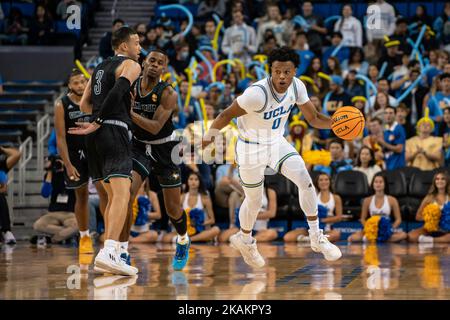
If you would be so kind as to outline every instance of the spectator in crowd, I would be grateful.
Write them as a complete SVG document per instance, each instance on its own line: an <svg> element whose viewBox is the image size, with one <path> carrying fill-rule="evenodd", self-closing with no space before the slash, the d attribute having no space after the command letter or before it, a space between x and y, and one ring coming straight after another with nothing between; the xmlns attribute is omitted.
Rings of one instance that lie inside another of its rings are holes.
<svg viewBox="0 0 450 320"><path fill-rule="evenodd" d="M344 148L344 142L339 139L332 139L329 144L329 149L331 156L331 162L329 166L319 165L314 166L314 171L321 171L328 174L333 179L338 172L352 170L353 166L352 165L352 159L345 159Z"/></svg>
<svg viewBox="0 0 450 320"><path fill-rule="evenodd" d="M214 39L215 38L216 28L216 24L214 20L215 19L210 18L205 22L204 29L204 34L203 38L200 39L199 43L202 45L210 45ZM222 36L223 35L219 34L218 41L219 48L220 50L220 45L222 42Z"/></svg>
<svg viewBox="0 0 450 320"><path fill-rule="evenodd" d="M412 49L410 45L407 41L408 37L408 21L404 18L400 18L396 20L396 27L394 32L390 39L394 40L398 40L400 42L399 47L399 52L403 54L403 53L410 54Z"/></svg>
<svg viewBox="0 0 450 320"><path fill-rule="evenodd" d="M190 61L190 57L189 44L186 42L181 42L176 45L176 56L171 59L170 64L173 67L177 74L186 74L185 69L188 68Z"/></svg>
<svg viewBox="0 0 450 320"><path fill-rule="evenodd" d="M443 50L431 50L429 54L430 60L430 65L428 69L425 74L426 75L426 79L425 83L427 83L428 87L431 87L435 78L445 72L444 71L445 65L449 63L449 54L447 51Z"/></svg>
<svg viewBox="0 0 450 320"><path fill-rule="evenodd" d="M396 40L390 40L385 42L384 46L386 50L379 57L377 65L379 70L382 70L383 65L386 64L383 76L387 77L390 75L398 68L402 65L402 55L399 50L400 41Z"/></svg>
<svg viewBox="0 0 450 320"><path fill-rule="evenodd" d="M325 66L328 59L333 53L337 57L339 61L343 62L349 59L350 53L350 48L349 48L345 46L340 47L343 40L343 36L341 32L333 32L331 35L331 46L330 46L326 49L325 50L322 55L322 62Z"/></svg>
<svg viewBox="0 0 450 320"><path fill-rule="evenodd" d="M272 51L276 48L278 47L277 39L276 39L274 35L268 35L264 37L264 41L261 43L261 47L259 51L259 53L269 56Z"/></svg>
<svg viewBox="0 0 450 320"><path fill-rule="evenodd" d="M286 20L284 21L277 3L273 2L272 3L268 3L267 7L268 21L263 23L258 26L257 35L257 45L259 46L263 44L264 34L267 30L271 29L278 45L284 46L288 43L289 39L289 35L292 31L291 23Z"/></svg>
<svg viewBox="0 0 450 320"><path fill-rule="evenodd" d="M198 7L197 12L197 18L200 19L204 19L210 17L213 13L217 14L221 17L224 17L226 12L226 1L214 0L204 0L206 1L201 1Z"/></svg>
<svg viewBox="0 0 450 320"><path fill-rule="evenodd" d="M435 123L439 128L441 121L442 121L443 111L449 105L450 97L450 74L444 73L439 76L439 90L433 95L431 95L428 101L429 112L429 116Z"/></svg>
<svg viewBox="0 0 450 320"><path fill-rule="evenodd" d="M330 83L330 90L332 93L329 98L325 106L326 110L330 116L340 107L345 106L351 105L351 99L349 95L345 91L343 87L343 81L342 77L337 75L332 75Z"/></svg>
<svg viewBox="0 0 450 320"><path fill-rule="evenodd" d="M435 204L439 205L441 211L450 200L450 178L443 170L434 175L432 185L428 193L423 200L416 214L416 221L424 221L423 211L426 206L430 204ZM426 231L423 226L408 232L408 242L431 243L450 243L450 234L448 231L440 230L433 232Z"/></svg>
<svg viewBox="0 0 450 320"><path fill-rule="evenodd" d="M275 189L268 186L266 186L263 195L262 206L257 216L253 231L254 231L254 238L259 242L269 242L274 240L278 237L278 233L276 229L268 227L269 220L276 216L277 208L277 194ZM228 242L231 236L239 231L240 226L239 219L239 209L237 208L230 217L230 225L228 229L223 231L219 236L219 242ZM244 199L240 199L239 207L243 200Z"/></svg>
<svg viewBox="0 0 450 320"><path fill-rule="evenodd" d="M133 206L133 224L131 228L130 243L153 243L157 241L159 236L158 231L154 229L152 225L153 221L161 219L161 214L160 205L157 194L149 189L148 184L148 180L141 186Z"/></svg>
<svg viewBox="0 0 450 320"><path fill-rule="evenodd" d="M360 222L364 226L368 218L377 215L390 219L394 218L392 225L394 231L390 238L386 241L391 242L399 242L407 239L407 234L402 231L395 231L395 229L399 228L402 221L399 203L398 203L397 199L389 195L389 190L386 176L380 172L375 175L371 183L371 189L374 194L364 199L362 207ZM348 242L353 242L368 241L362 230L354 233L348 237Z"/></svg>
<svg viewBox="0 0 450 320"><path fill-rule="evenodd" d="M354 169L354 170L362 172L366 175L369 184L372 182L373 178L377 173L383 170L376 164L375 153L371 148L367 146L363 146L360 150L356 159L356 163Z"/></svg>
<svg viewBox="0 0 450 320"><path fill-rule="evenodd" d="M121 19L115 19L113 22L112 27L112 31L110 32L106 32L104 35L101 39L99 45L99 54L103 59L107 59L109 57L114 56L114 52L112 48L111 43L112 33L113 33L124 25L126 23Z"/></svg>
<svg viewBox="0 0 450 320"><path fill-rule="evenodd" d="M364 109L367 102L367 98L362 95L357 95L351 94L347 92L350 96L354 96L353 97L351 101L353 106L358 109L364 114Z"/></svg>
<svg viewBox="0 0 450 320"><path fill-rule="evenodd" d="M364 96L365 92L364 88L359 82L356 78L357 72L354 70L350 70L345 78L344 83L344 89L347 94L351 97L360 96ZM364 114L364 108L365 104L364 102L363 108L361 110ZM368 100L364 98L366 102Z"/></svg>
<svg viewBox="0 0 450 320"><path fill-rule="evenodd" d="M211 199L205 187L201 177L198 173L193 172L188 175L185 192L181 196L182 207L189 217L188 220L188 232L191 242L206 242L214 240L220 233L220 229L216 226L214 226L215 220ZM176 233L172 232L163 236L163 242L169 243L176 241Z"/></svg>
<svg viewBox="0 0 450 320"><path fill-rule="evenodd" d="M419 4L416 8L416 10L415 15L410 18L409 21L411 23L417 23L419 31L423 24L424 25L430 26L432 25L431 21L431 17L428 15L427 10L425 5Z"/></svg>
<svg viewBox="0 0 450 320"><path fill-rule="evenodd" d="M48 13L46 8L42 5L38 5L36 9L35 17L33 19L30 24L29 35L29 44L36 45L46 45L51 44L52 38L51 38L54 32L53 26L53 22Z"/></svg>
<svg viewBox="0 0 450 320"><path fill-rule="evenodd" d="M433 28L437 33L437 39L445 46L445 50L448 51L449 50L448 45L450 42L450 2L446 2L441 16L437 17L433 24Z"/></svg>
<svg viewBox="0 0 450 320"><path fill-rule="evenodd" d="M312 85L308 82L304 82L309 92L314 92L321 100L328 91L329 85L329 81L320 75L324 73L323 71L320 58L314 57L311 62L306 71L305 75L313 80L314 85Z"/></svg>
<svg viewBox="0 0 450 320"><path fill-rule="evenodd" d="M0 44L4 43L13 44L19 44L26 45L28 37L27 34L29 30L26 19L24 18L20 9L16 7L12 7L10 11L10 15L5 22L5 34L0 34Z"/></svg>
<svg viewBox="0 0 450 320"><path fill-rule="evenodd" d="M320 217L320 223L325 223L324 232L332 243L340 240L341 232L332 228L332 224L342 221L342 215L343 211L342 200L340 196L333 193L333 190L330 176L327 174L322 172L315 177L314 185L318 194L318 205L323 206L326 210L326 217ZM306 228L298 228L286 233L284 237L284 242L310 242L309 234Z"/></svg>
<svg viewBox="0 0 450 320"><path fill-rule="evenodd" d="M420 83L415 87L412 90L405 98L402 102L409 108L410 112L408 112L407 122L410 124L415 124L422 117L423 113L422 109L425 97L429 89L425 87ZM417 80L420 75L420 69L414 67L414 62L412 61L409 65L409 73L402 78L392 82L391 87L392 90L398 90L402 93L406 90Z"/></svg>
<svg viewBox="0 0 450 320"><path fill-rule="evenodd" d="M446 107L444 110L443 123L441 126L438 136L443 138L443 149L445 164L446 168L450 166L450 107Z"/></svg>
<svg viewBox="0 0 450 320"><path fill-rule="evenodd" d="M355 70L358 74L366 75L368 72L369 65L367 61L364 60L364 54L362 49L358 47L355 47L350 49L350 58L342 63L343 74L345 78L347 73L351 70Z"/></svg>
<svg viewBox="0 0 450 320"><path fill-rule="evenodd" d="M257 52L256 34L254 28L247 25L244 21L244 14L240 11L233 11L233 25L226 29L222 43L222 52L227 56L233 55L233 58L239 58L245 65L251 61L251 56Z"/></svg>
<svg viewBox="0 0 450 320"><path fill-rule="evenodd" d="M388 97L388 104L391 106L396 106L397 102L396 98L391 95L390 96L389 89L390 89L389 82L386 78L380 78L377 83L377 93L381 92L387 95ZM369 97L369 99L368 103L366 107L366 114L369 115L373 112L375 103L376 101L376 96L378 95L373 95Z"/></svg>
<svg viewBox="0 0 450 320"><path fill-rule="evenodd" d="M380 166L380 168L385 168L384 161L384 154L382 146L377 142L382 139L384 134L383 129L382 119L374 117L370 119L368 126L369 132L368 136L364 137L363 144L368 147L374 152L376 164Z"/></svg>
<svg viewBox="0 0 450 320"><path fill-rule="evenodd" d="M416 134L416 130L414 126L408 121L408 118L410 110L408 109L404 103L400 103L398 107L395 109L397 110L396 115L396 121L405 129L406 139L408 139L412 137Z"/></svg>
<svg viewBox="0 0 450 320"><path fill-rule="evenodd" d="M297 68L297 72L296 76L303 75L306 71L311 62L315 55L310 49L309 51L309 45L308 45L306 33L303 31L296 31L293 35L293 39L291 43L291 47L296 51L300 58L300 63Z"/></svg>
<svg viewBox="0 0 450 320"><path fill-rule="evenodd" d="M143 48L149 52L153 50L158 48L158 35L155 28L149 28L146 34L145 39L142 44L142 48Z"/></svg>
<svg viewBox="0 0 450 320"><path fill-rule="evenodd" d="M369 43L368 50L373 52L379 56L382 45L384 41L384 35L390 36L394 33L395 27L396 17L394 7L385 1L383 0L378 0L374 3L369 5L367 9L366 14L367 22L365 26L366 30L366 34L368 43Z"/></svg>
<svg viewBox="0 0 450 320"><path fill-rule="evenodd" d="M368 77L372 82L372 83L376 84L378 81L379 74L379 70L377 66L374 64L370 64L368 70ZM371 94L374 94L372 93L374 92L370 91Z"/></svg>
<svg viewBox="0 0 450 320"><path fill-rule="evenodd" d="M404 128L395 120L396 116L396 109L388 105L384 110L384 118L385 126L384 135L382 138L378 138L377 142L383 149L385 159L386 170L393 170L405 167L405 146L406 140Z"/></svg>
<svg viewBox="0 0 450 320"><path fill-rule="evenodd" d="M313 133L308 131L308 126L306 122L300 119L299 114L297 114L292 117L292 121L289 124L289 134L286 138L289 143L294 146L294 147L301 156L305 152L312 150L313 144Z"/></svg>
<svg viewBox="0 0 450 320"><path fill-rule="evenodd" d="M434 129L434 123L428 116L426 111L426 115L418 121L416 126L417 130L417 135L411 138L406 141L406 161L408 166L416 167L422 170L432 170L440 167L443 159L442 152L442 137L436 137L432 136Z"/></svg>
<svg viewBox="0 0 450 320"><path fill-rule="evenodd" d="M357 47L362 48L363 44L363 34L361 22L356 18L352 15L353 13L351 4L345 4L342 9L342 17L335 23L334 28L334 32L338 31L342 33L344 45L351 47Z"/></svg>
<svg viewBox="0 0 450 320"><path fill-rule="evenodd" d="M10 170L17 164L21 157L21 153L18 149L11 147L0 146L0 170L1 174L0 191L0 229L3 240L6 244L15 244L16 242L15 238L11 230L11 223L10 219L8 206L6 192L7 194L7 185L8 179L7 175Z"/></svg>
<svg viewBox="0 0 450 320"><path fill-rule="evenodd" d="M68 18L69 12L67 11L68 7L69 7L72 5L80 6L81 8L81 3L77 1L73 0L61 0L57 6L56 11L56 12L58 19L62 20L66 20Z"/></svg>
<svg viewBox="0 0 450 320"><path fill-rule="evenodd" d="M329 57L327 61L327 64L325 70L329 75L334 75L342 77L342 72L339 60L335 57Z"/></svg>
<svg viewBox="0 0 450 320"><path fill-rule="evenodd" d="M64 165L62 161L59 157L51 157L46 166L46 172L41 191L41 195L45 198L51 198L47 212L34 223L33 229L40 234L32 237L31 241L33 244L40 243L39 238L51 237L51 243L58 243L73 237L78 234L78 227L76 218L74 213L75 199L75 194L73 190L66 189L64 179Z"/></svg>
<svg viewBox="0 0 450 320"><path fill-rule="evenodd" d="M376 96L376 99L373 108L373 112L367 116L373 117L382 118L384 114L385 109L390 105L389 102L389 96L385 93L381 91L379 91Z"/></svg>
<svg viewBox="0 0 450 320"><path fill-rule="evenodd" d="M313 6L311 1L305 1L302 6L303 17L308 25L303 27L303 31L307 33L308 42L311 51L315 53L316 56L321 56L323 41L324 36L327 34L327 30L324 25L323 18L317 15L313 15Z"/></svg>
<svg viewBox="0 0 450 320"><path fill-rule="evenodd" d="M233 162L232 164L223 164L218 167L216 171L215 184L215 203L220 207L229 209L229 217L234 216L234 210L238 207L234 205L244 196L242 187L239 180L237 165ZM234 224L234 219L229 222Z"/></svg>

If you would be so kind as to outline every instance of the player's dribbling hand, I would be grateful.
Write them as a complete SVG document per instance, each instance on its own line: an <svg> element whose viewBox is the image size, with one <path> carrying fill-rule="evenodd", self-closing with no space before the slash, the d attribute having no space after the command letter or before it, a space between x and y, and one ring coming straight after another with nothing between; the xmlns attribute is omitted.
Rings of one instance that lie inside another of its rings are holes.
<svg viewBox="0 0 450 320"><path fill-rule="evenodd" d="M77 127L73 127L68 129L68 133L70 134L79 135L87 135L95 131L99 128L100 128L100 125L94 122L91 123L87 122L76 122Z"/></svg>

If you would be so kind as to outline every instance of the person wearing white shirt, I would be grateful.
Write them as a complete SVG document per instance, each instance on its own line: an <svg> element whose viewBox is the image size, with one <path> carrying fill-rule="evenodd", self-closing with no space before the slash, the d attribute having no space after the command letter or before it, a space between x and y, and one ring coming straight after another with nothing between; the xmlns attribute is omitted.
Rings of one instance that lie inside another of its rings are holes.
<svg viewBox="0 0 450 320"><path fill-rule="evenodd" d="M345 46L352 47L362 47L363 43L363 35L361 22L356 18L352 14L352 8L350 4L345 4L342 9L342 17L335 23L334 28L334 32L341 32L343 36L343 41Z"/></svg>
<svg viewBox="0 0 450 320"><path fill-rule="evenodd" d="M395 11L392 5L383 0L378 0L373 4L369 5L366 12L367 18L366 29L366 33L368 42L372 42L372 40L382 40L385 35L390 36L394 33L396 20Z"/></svg>
<svg viewBox="0 0 450 320"><path fill-rule="evenodd" d="M293 32L289 32L291 28L290 23L282 18L279 7L276 3L272 3L267 6L267 13L270 20L259 25L257 36L257 41L258 47L263 44L265 31L271 29L277 41L278 45L282 46L286 45L289 40L289 35Z"/></svg>

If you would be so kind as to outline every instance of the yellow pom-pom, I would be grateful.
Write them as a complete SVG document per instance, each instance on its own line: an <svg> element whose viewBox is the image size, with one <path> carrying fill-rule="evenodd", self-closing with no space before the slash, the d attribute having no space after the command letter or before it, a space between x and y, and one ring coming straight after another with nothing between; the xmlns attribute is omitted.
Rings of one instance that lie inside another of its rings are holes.
<svg viewBox="0 0 450 320"><path fill-rule="evenodd" d="M439 261L439 257L436 255L428 255L424 257L424 267L422 275L422 281L423 287L428 288L440 288L442 280L442 274Z"/></svg>
<svg viewBox="0 0 450 320"><path fill-rule="evenodd" d="M423 209L424 227L425 231L430 232L435 232L439 230L439 224L441 215L441 211L440 210L439 205L432 203L434 204L429 204Z"/></svg>
<svg viewBox="0 0 450 320"><path fill-rule="evenodd" d="M380 262L379 262L377 246L374 244L369 244L365 250L364 255L364 261L369 265L379 266Z"/></svg>
<svg viewBox="0 0 450 320"><path fill-rule="evenodd" d="M372 216L365 222L364 229L364 234L369 241L376 241L378 236L378 224L381 217L382 216Z"/></svg>
<svg viewBox="0 0 450 320"><path fill-rule="evenodd" d="M314 165L318 165L329 166L331 162L331 154L329 151L323 150L311 150L307 151L304 151L302 154L303 159L306 163Z"/></svg>
<svg viewBox="0 0 450 320"><path fill-rule="evenodd" d="M132 223L134 224L136 220L138 213L139 209L138 202L138 197L136 197L133 203L132 212Z"/></svg>

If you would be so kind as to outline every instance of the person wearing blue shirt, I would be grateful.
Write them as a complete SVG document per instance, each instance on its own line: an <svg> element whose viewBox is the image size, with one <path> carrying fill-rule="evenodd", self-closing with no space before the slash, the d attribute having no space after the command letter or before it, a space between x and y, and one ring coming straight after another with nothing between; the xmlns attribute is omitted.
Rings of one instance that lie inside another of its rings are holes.
<svg viewBox="0 0 450 320"><path fill-rule="evenodd" d="M326 49L322 55L322 65L327 65L327 61L328 59L337 47L342 43L343 37L342 33L340 32L333 32L332 35L331 41L332 45ZM342 63L346 60L348 60L350 56L350 50L348 47L342 46L337 52L335 56Z"/></svg>
<svg viewBox="0 0 450 320"><path fill-rule="evenodd" d="M54 156L58 155L57 144L56 137L56 133L55 129L52 129L49 139L48 144L48 155L50 156Z"/></svg>
<svg viewBox="0 0 450 320"><path fill-rule="evenodd" d="M429 116L436 124L436 132L438 132L443 116L443 111L446 107L450 105L450 73L444 73L439 76L440 84L440 91L436 92L436 94L431 96L428 102L429 112Z"/></svg>
<svg viewBox="0 0 450 320"><path fill-rule="evenodd" d="M297 77L304 74L309 66L311 61L315 56L315 55L309 48L307 41L307 36L305 32L303 31L297 31L295 37L295 43L294 48L297 54L299 55L300 59L300 63L297 67L297 73L296 75Z"/></svg>
<svg viewBox="0 0 450 320"><path fill-rule="evenodd" d="M384 111L384 118L386 125L384 130L384 134L383 138L379 138L377 142L380 144L384 151L386 170L393 170L405 167L405 154L406 134L404 129L396 120L396 108L389 106L387 106Z"/></svg>
<svg viewBox="0 0 450 320"><path fill-rule="evenodd" d="M352 159L346 159L344 155L344 144L342 140L338 139L335 139L330 142L329 146L329 150L331 155L331 161L329 166L319 165L314 166L314 171L318 171L326 173L333 178L334 178L336 174L343 171L347 171L352 170L353 166L352 165Z"/></svg>

